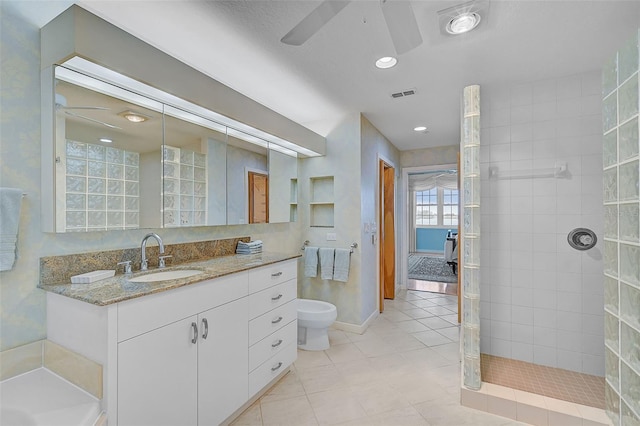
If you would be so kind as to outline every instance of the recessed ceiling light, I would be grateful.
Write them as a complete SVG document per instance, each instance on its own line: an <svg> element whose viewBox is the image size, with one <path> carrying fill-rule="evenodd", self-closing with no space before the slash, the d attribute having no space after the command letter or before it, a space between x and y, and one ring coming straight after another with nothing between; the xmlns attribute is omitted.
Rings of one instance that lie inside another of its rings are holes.
<svg viewBox="0 0 640 426"><path fill-rule="evenodd" d="M427 127L425 126L418 126L414 128L414 131L419 132L427 133Z"/></svg>
<svg viewBox="0 0 640 426"><path fill-rule="evenodd" d="M378 59L375 64L377 68L382 69L387 69L392 67L396 65L398 60L394 57L383 57L379 59Z"/></svg>
<svg viewBox="0 0 640 426"><path fill-rule="evenodd" d="M139 113L132 111L128 110L120 113L119 115L123 117L129 121L135 123L140 123L149 120L149 117Z"/></svg>
<svg viewBox="0 0 640 426"><path fill-rule="evenodd" d="M461 13L461 14L451 19L447 24L446 29L448 33L456 35L465 33L472 30L480 23L481 17L478 13Z"/></svg>
<svg viewBox="0 0 640 426"><path fill-rule="evenodd" d="M106 138L100 138L99 141L105 143L111 143L113 142L112 139Z"/></svg>

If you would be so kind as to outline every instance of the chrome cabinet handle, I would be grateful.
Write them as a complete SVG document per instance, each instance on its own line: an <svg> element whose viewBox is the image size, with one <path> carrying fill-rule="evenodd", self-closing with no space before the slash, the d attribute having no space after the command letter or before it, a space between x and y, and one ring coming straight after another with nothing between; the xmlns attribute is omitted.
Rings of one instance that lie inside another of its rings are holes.
<svg viewBox="0 0 640 426"><path fill-rule="evenodd" d="M279 272L271 274L272 277L278 277L282 275L284 273L282 272Z"/></svg>
<svg viewBox="0 0 640 426"><path fill-rule="evenodd" d="M197 326L196 322L192 322L191 325L193 332L193 337L191 341L193 344L197 343L198 333Z"/></svg>
<svg viewBox="0 0 640 426"><path fill-rule="evenodd" d="M281 368L282 364L282 362L279 362L277 365L271 368L271 371L274 372L280 368Z"/></svg>
<svg viewBox="0 0 640 426"><path fill-rule="evenodd" d="M272 343L272 348L275 348L279 346L284 342L282 341L284 340L280 339L276 342Z"/></svg>
<svg viewBox="0 0 640 426"><path fill-rule="evenodd" d="M276 324L283 320L283 318L284 317L280 316L276 319L271 321L272 324Z"/></svg>
<svg viewBox="0 0 640 426"><path fill-rule="evenodd" d="M204 331L202 337L203 339L207 339L208 335L208 320L205 318L203 318L202 321L204 329Z"/></svg>
<svg viewBox="0 0 640 426"><path fill-rule="evenodd" d="M277 295L279 296L273 297L271 299L272 301L276 301L282 298L284 296L281 294Z"/></svg>

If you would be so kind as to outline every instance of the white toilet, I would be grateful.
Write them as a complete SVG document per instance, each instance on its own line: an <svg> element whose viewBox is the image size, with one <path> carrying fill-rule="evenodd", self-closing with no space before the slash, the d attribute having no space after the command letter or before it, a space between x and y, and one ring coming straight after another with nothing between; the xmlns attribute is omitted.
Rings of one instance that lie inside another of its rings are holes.
<svg viewBox="0 0 640 426"><path fill-rule="evenodd" d="M337 308L333 304L322 301L306 299L298 299L298 306L297 310L298 316L298 348L305 350L314 351L325 350L330 347L328 335L328 327L337 319Z"/></svg>

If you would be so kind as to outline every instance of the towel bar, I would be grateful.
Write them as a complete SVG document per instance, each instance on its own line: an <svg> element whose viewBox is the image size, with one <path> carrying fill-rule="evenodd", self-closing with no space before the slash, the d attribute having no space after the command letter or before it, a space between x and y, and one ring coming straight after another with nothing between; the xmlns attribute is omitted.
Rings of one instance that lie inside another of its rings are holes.
<svg viewBox="0 0 640 426"><path fill-rule="evenodd" d="M305 240L302 247L301 246L301 251L304 251L306 246L307 246L310 244L309 240ZM351 249L350 252L353 253L355 248L359 247L358 246L358 244L354 242L354 243L351 244L350 249Z"/></svg>

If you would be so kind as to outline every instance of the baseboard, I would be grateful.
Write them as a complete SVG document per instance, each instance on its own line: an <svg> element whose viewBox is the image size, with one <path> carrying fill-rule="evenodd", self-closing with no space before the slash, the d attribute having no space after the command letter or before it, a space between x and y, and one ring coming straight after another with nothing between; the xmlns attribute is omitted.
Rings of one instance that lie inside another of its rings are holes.
<svg viewBox="0 0 640 426"><path fill-rule="evenodd" d="M379 314L378 310L374 310L374 311L366 321L363 324L359 325L337 321L333 323L332 328L340 330L354 333L359 334L363 334L367 329L373 320L377 318Z"/></svg>

